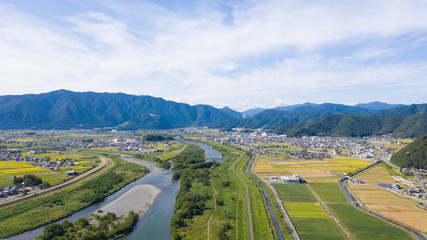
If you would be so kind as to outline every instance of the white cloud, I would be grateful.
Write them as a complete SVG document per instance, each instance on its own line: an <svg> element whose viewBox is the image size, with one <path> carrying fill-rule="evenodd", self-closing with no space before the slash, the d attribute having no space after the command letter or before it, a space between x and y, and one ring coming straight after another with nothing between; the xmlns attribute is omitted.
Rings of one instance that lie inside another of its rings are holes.
<svg viewBox="0 0 427 240"><path fill-rule="evenodd" d="M0 94L40 92L63 88L82 91L87 90L147 94L190 103L206 103L220 106L227 105L242 108L258 106L268 107L281 104L294 103L290 93L294 92L298 100L310 99L310 92L349 88L357 88L362 85L426 87L425 73L427 61L418 59L414 62L399 62L387 61L426 44L427 21L424 16L427 11L427 3L421 0L407 1L326 1L305 2L272 0L238 5L234 7L232 21L225 24L223 19L227 16L210 5L200 7L190 14L180 11L172 11L150 3L113 2L75 14L53 18L28 14L16 8L0 4L0 71L2 88ZM403 35L411 35L410 39L397 48L392 42ZM352 102L348 96L342 96L335 101ZM270 99L265 101L258 98L260 94ZM104 12L105 7L111 11Z"/></svg>

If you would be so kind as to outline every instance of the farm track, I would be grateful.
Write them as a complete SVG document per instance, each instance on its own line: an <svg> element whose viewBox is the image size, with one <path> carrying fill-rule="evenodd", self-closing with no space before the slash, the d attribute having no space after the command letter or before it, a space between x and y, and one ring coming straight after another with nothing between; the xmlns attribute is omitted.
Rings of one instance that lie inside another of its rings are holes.
<svg viewBox="0 0 427 240"><path fill-rule="evenodd" d="M211 178L212 189L213 187L213 192L212 196L214 199L215 205L214 209L211 214L207 222L207 240L211 239L210 238L210 222L216 210L217 205L216 203L216 199L215 194L216 196L217 192L214 187L212 180Z"/></svg>
<svg viewBox="0 0 427 240"><path fill-rule="evenodd" d="M254 240L253 228L251 212L250 203L249 192L248 188L246 184L240 176L236 173L235 168L238 163L243 159L244 155L234 164L233 169L234 174L240 179L240 181L244 184L246 192L247 208L248 215L249 231L250 240Z"/></svg>
<svg viewBox="0 0 427 240"><path fill-rule="evenodd" d="M9 201L5 201L0 203L0 208L8 207L16 204L22 202L32 199L46 196L79 184L81 181L89 179L94 177L100 174L105 171L109 167L105 168L110 162L107 157L100 156L102 164L76 177L64 182L46 189L41 190L23 197L12 199Z"/></svg>

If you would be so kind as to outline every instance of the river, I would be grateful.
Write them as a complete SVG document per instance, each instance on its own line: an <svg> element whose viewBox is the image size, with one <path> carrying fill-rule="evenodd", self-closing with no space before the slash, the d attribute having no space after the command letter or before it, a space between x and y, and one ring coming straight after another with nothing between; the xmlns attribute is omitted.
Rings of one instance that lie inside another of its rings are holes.
<svg viewBox="0 0 427 240"><path fill-rule="evenodd" d="M127 240L134 239L170 239L171 232L170 223L172 217L174 213L174 209L175 199L180 186L178 181L172 181L172 172L165 170L161 170L155 167L153 163L134 159L129 155L121 155L121 159L131 162L146 166L150 169L151 173L127 185L118 191L107 197L101 202L90 206L79 211L57 222L62 222L66 220L70 221L74 221L80 218L85 217L113 202L133 188L140 185L152 185L161 190L150 207L139 220L131 233L122 238ZM10 240L31 240L43 233L44 226L5 239ZM205 155L209 161L217 160L222 162L223 160L221 153L204 144L198 143L191 143L199 146L205 151Z"/></svg>

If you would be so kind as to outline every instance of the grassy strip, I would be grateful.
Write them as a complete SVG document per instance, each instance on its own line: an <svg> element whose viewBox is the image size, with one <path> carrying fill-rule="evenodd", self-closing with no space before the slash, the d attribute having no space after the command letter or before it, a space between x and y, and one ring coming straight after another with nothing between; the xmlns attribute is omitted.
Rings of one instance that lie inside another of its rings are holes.
<svg viewBox="0 0 427 240"><path fill-rule="evenodd" d="M120 160L118 156L109 155L115 165L109 169L104 173L77 186L45 197L36 199L15 205L2 210L0 213L0 237L5 237L15 235L23 232L52 222L68 216L81 209L100 201L129 183L141 177L149 172L146 168L136 164L130 163Z"/></svg>
<svg viewBox="0 0 427 240"><path fill-rule="evenodd" d="M221 152L226 159L217 169L214 169L215 172L212 179L215 186L218 192L217 198L219 203L224 203L221 205L217 206L217 210L213 216L211 226L211 239L217 239L223 229L223 223L228 222L232 227L227 234L230 239L249 239L249 231L246 199L245 188L243 184L233 172L233 168L235 164L245 153L227 146L216 144L211 144L213 148Z"/></svg>
<svg viewBox="0 0 427 240"><path fill-rule="evenodd" d="M270 222L271 220L263 194L263 191L244 173L249 162L251 158L250 154L245 156L242 160L236 167L237 174L241 177L248 187L251 206L252 219L254 235L254 239L274 239L276 236L273 235L273 230L270 226Z"/></svg>
<svg viewBox="0 0 427 240"><path fill-rule="evenodd" d="M285 239L293 239L291 232L290 234L290 229L288 225L287 225L280 209L275 200L275 198L269 186L263 182L249 170L248 169L248 173L265 189L270 200L271 205L274 213L275 215L281 231ZM265 205L266 212L269 214L269 220L271 229L274 229L274 227L267 205ZM275 234L275 231L272 232Z"/></svg>

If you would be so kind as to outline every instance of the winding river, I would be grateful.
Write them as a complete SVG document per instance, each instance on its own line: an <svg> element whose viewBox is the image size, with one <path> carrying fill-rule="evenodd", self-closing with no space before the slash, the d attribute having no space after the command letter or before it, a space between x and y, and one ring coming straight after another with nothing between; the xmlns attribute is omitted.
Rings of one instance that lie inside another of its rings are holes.
<svg viewBox="0 0 427 240"><path fill-rule="evenodd" d="M77 212L57 222L62 222L66 220L73 221L91 214L113 202L136 186L145 185L151 185L161 190L149 208L139 220L131 233L121 239L170 239L171 230L170 226L170 222L174 212L175 199L180 186L178 181L172 181L172 172L165 170L161 170L155 167L154 163L137 160L129 155L120 155L123 160L146 166L150 169L151 173L127 185L120 190L105 198L102 202L92 205ZM30 240L42 234L44 227L40 227L5 239L9 240ZM222 157L221 153L204 144L191 142L196 145L204 149L208 161L218 161L222 162L224 158Z"/></svg>

